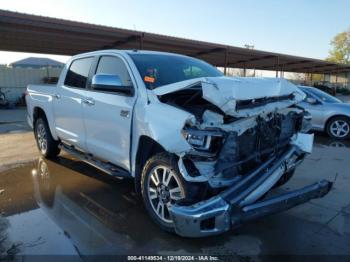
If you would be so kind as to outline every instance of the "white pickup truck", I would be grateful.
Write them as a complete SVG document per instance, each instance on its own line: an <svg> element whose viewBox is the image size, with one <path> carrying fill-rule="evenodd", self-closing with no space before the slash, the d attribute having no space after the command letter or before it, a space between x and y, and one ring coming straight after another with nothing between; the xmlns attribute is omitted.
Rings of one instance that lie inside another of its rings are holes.
<svg viewBox="0 0 350 262"><path fill-rule="evenodd" d="M312 149L313 135L306 132L310 129L311 115L296 105L306 97L304 93L291 83L283 79L249 78L236 78L226 77L214 67L200 60L175 54L147 51L136 51L105 50L73 56L62 70L57 86L28 85L26 98L29 124L33 127L39 150L44 157L56 157L62 149L113 176L134 178L136 191L141 193L146 208L151 218L163 229L188 237L197 237L221 233L253 219L290 208L314 198L321 197L329 192L332 183L324 180L295 191L272 197L268 194L272 189L287 182L293 174L296 167Z"/></svg>

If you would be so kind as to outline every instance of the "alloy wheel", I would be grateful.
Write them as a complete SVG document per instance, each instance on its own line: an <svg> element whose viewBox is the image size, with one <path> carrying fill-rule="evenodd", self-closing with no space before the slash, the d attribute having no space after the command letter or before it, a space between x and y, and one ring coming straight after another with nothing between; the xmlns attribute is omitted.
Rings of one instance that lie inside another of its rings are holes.
<svg viewBox="0 0 350 262"><path fill-rule="evenodd" d="M165 166L156 166L151 170L151 174L148 178L148 197L151 204L153 210L160 219L164 222L168 223L172 223L172 221L169 210L172 205L177 201L184 198L184 191L178 179L171 169Z"/></svg>
<svg viewBox="0 0 350 262"><path fill-rule="evenodd" d="M342 120L337 120L333 122L332 123L330 126L330 131L333 136L339 138L343 138L345 137L349 134L350 130L349 124L346 121Z"/></svg>
<svg viewBox="0 0 350 262"><path fill-rule="evenodd" d="M37 127L37 140L39 148L42 154L45 154L47 150L47 137L46 130L44 124L40 123L39 123Z"/></svg>

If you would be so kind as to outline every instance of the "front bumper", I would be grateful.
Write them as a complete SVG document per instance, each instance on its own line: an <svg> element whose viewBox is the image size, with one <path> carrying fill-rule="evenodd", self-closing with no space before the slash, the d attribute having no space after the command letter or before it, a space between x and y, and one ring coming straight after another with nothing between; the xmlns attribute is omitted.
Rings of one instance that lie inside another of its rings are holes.
<svg viewBox="0 0 350 262"><path fill-rule="evenodd" d="M226 231L245 222L264 216L285 210L313 199L322 197L328 193L332 186L331 182L324 180L295 191L290 192L260 201L259 198L271 189L278 181L283 174L290 169L294 168L300 155L300 152L297 147L293 146L277 159L271 159L246 176L232 187L209 199L190 206L174 205L170 210L174 223L177 234L188 237L200 237L218 234Z"/></svg>

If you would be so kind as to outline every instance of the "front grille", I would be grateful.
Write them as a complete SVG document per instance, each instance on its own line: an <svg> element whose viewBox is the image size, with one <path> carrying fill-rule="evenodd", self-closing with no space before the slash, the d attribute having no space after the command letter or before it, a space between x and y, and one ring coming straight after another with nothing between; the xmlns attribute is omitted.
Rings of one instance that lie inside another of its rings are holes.
<svg viewBox="0 0 350 262"><path fill-rule="evenodd" d="M237 134L231 133L227 138L219 156L216 166L216 171L223 172L225 177L231 177L235 175L243 175L256 168L262 163L274 155L277 156L286 150L290 142L290 138L297 132L300 130L303 115L291 112L287 115L275 114L267 121L261 118L257 118L257 124L255 127L248 130L238 137ZM229 149L232 154L228 155Z"/></svg>

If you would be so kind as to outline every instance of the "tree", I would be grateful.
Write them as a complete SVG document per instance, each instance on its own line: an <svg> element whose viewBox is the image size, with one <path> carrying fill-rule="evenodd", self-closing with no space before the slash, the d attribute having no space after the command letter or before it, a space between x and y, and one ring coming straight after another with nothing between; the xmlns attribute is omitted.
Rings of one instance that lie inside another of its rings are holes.
<svg viewBox="0 0 350 262"><path fill-rule="evenodd" d="M330 50L330 54L328 58L327 59L328 61L346 64L350 64L350 29L347 29L349 30L340 33L335 36L331 42L332 50Z"/></svg>

